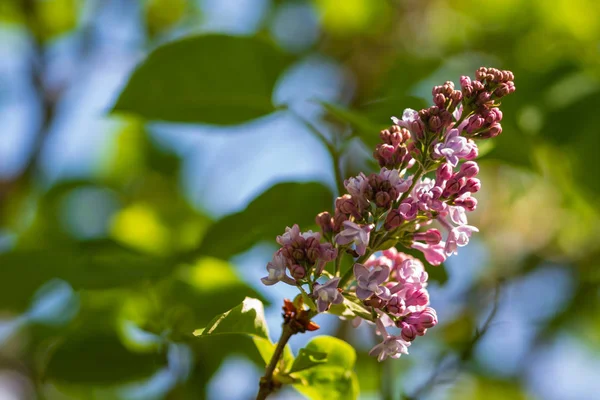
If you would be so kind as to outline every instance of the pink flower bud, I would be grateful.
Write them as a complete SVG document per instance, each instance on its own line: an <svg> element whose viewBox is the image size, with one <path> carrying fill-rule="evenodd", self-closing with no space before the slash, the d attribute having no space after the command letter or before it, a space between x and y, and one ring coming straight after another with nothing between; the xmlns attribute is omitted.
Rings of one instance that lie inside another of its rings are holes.
<svg viewBox="0 0 600 400"><path fill-rule="evenodd" d="M467 178L470 178L476 176L479 172L479 168L477 163L472 161L468 161L461 165L460 171L461 175Z"/></svg>
<svg viewBox="0 0 600 400"><path fill-rule="evenodd" d="M466 182L464 186L461 190L464 193L468 192L473 193L474 193L478 192L481 188L481 183L479 179L475 178L469 178Z"/></svg>
<svg viewBox="0 0 600 400"><path fill-rule="evenodd" d="M446 99L444 95L440 93L434 95L434 104L441 108L445 106Z"/></svg>
<svg viewBox="0 0 600 400"><path fill-rule="evenodd" d="M389 300L386 306L388 311L389 312L394 315L400 315L404 313L406 309L404 301L400 296L396 295L393 295Z"/></svg>
<svg viewBox="0 0 600 400"><path fill-rule="evenodd" d="M324 235L327 234L331 233L333 230L333 223L331 215L329 212L323 212L319 214L318 214L315 219L316 224L320 227Z"/></svg>
<svg viewBox="0 0 600 400"><path fill-rule="evenodd" d="M295 260L300 261L305 259L305 254L304 250L298 248L293 250L292 251L292 256Z"/></svg>
<svg viewBox="0 0 600 400"><path fill-rule="evenodd" d="M463 97L462 91L456 90L452 92L451 97L453 104L457 104L460 103Z"/></svg>
<svg viewBox="0 0 600 400"><path fill-rule="evenodd" d="M364 301L365 305L379 309L383 308L385 304L384 300L374 295L368 299Z"/></svg>
<svg viewBox="0 0 600 400"><path fill-rule="evenodd" d="M442 238L442 236L439 230L435 229L429 229L428 231L424 232L419 232L415 233L413 238L414 240L423 241L429 244L435 245L441 242Z"/></svg>
<svg viewBox="0 0 600 400"><path fill-rule="evenodd" d="M471 80L469 76L461 76L460 79L460 84L462 88L464 88L470 86L471 86Z"/></svg>
<svg viewBox="0 0 600 400"><path fill-rule="evenodd" d="M411 325L422 328L427 329L434 327L438 323L436 311L431 307L427 307L426 309L420 312L412 313L406 317L405 322Z"/></svg>
<svg viewBox="0 0 600 400"><path fill-rule="evenodd" d="M484 135L488 138L492 138L497 136L502 132L502 128L500 124L498 123L493 123L495 124L491 125L486 135Z"/></svg>
<svg viewBox="0 0 600 400"><path fill-rule="evenodd" d="M455 205L464 207L467 211L473 211L476 209L477 203L477 199L473 197L470 196L462 199L456 199L455 201Z"/></svg>
<svg viewBox="0 0 600 400"><path fill-rule="evenodd" d="M422 140L424 137L424 126L422 121L420 120L415 120L410 123L410 126L411 130L415 135L417 140Z"/></svg>
<svg viewBox="0 0 600 400"><path fill-rule="evenodd" d="M453 169L451 165L447 163L444 163L439 166L436 172L436 182L439 183L446 181L451 178L453 173Z"/></svg>
<svg viewBox="0 0 600 400"><path fill-rule="evenodd" d="M428 293L425 289L421 289L415 290L410 288L406 295L405 304L409 307L413 306L416 307L421 307L426 306L429 302L429 297Z"/></svg>
<svg viewBox="0 0 600 400"><path fill-rule="evenodd" d="M391 199L390 195L386 192L381 191L376 193L375 202L378 207L386 208L390 206Z"/></svg>
<svg viewBox="0 0 600 400"><path fill-rule="evenodd" d="M461 188L465 183L465 179L463 178L459 178L453 177L447 181L446 187L444 191L444 197L448 197L459 192Z"/></svg>
<svg viewBox="0 0 600 400"><path fill-rule="evenodd" d="M359 212L357 208L351 195L346 194L336 199L336 208L340 210L342 213L352 215L357 218L361 217Z"/></svg>
<svg viewBox="0 0 600 400"><path fill-rule="evenodd" d="M302 265L293 265L290 269L291 274L294 279L299 280L304 278L306 274L304 267L300 266Z"/></svg>
<svg viewBox="0 0 600 400"><path fill-rule="evenodd" d="M403 340L410 342L412 342L418 335L416 327L405 322L401 321L398 327L401 328L401 336Z"/></svg>
<svg viewBox="0 0 600 400"><path fill-rule="evenodd" d="M429 120L429 127L430 127L432 131L438 131L442 126L442 121L439 116L433 115Z"/></svg>
<svg viewBox="0 0 600 400"><path fill-rule="evenodd" d="M378 156L382 158L384 160L388 160L392 158L394 154L395 150L394 146L386 144L379 144L376 149Z"/></svg>
<svg viewBox="0 0 600 400"><path fill-rule="evenodd" d="M400 226L404 220L404 219L400 213L397 209L392 209L388 214L385 221L384 228L389 231L390 231Z"/></svg>

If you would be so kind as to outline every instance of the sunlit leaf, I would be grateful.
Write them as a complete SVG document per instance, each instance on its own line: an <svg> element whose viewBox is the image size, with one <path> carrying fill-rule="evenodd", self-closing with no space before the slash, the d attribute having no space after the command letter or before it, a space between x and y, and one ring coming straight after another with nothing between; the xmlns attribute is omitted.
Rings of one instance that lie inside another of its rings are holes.
<svg viewBox="0 0 600 400"><path fill-rule="evenodd" d="M266 115L274 111L275 107L271 100L271 93L278 78L288 63L287 57L277 49L266 42L256 38L219 35L205 35L191 37L161 46L151 53L145 61L136 69L112 110L137 114L149 120L161 120L179 122L191 122L215 124L237 124Z"/></svg>
<svg viewBox="0 0 600 400"><path fill-rule="evenodd" d="M327 354L323 352L315 351L307 348L303 348L299 350L298 355L294 361L288 373L293 373L308 369L327 362Z"/></svg>
<svg viewBox="0 0 600 400"><path fill-rule="evenodd" d="M244 334L265 339L269 339L268 330L264 314L264 308L262 302L259 300L247 297L240 305L216 317L205 327L194 331L194 336L201 336L227 334Z"/></svg>
<svg viewBox="0 0 600 400"><path fill-rule="evenodd" d="M353 347L347 343L334 337L326 336L320 336L312 339L304 348L312 353L325 353L327 358L325 362L308 369L295 373L294 376L300 379L304 383L293 385L297 390L311 399L356 399L359 393L358 380L353 370L356 359L356 353Z"/></svg>

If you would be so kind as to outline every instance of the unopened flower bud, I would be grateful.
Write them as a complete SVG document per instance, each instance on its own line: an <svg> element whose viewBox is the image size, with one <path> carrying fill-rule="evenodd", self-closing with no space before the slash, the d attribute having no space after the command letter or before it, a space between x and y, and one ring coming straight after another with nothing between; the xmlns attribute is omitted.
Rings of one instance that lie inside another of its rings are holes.
<svg viewBox="0 0 600 400"><path fill-rule="evenodd" d="M468 161L461 165L460 171L461 175L467 178L470 178L476 176L479 172L479 168L477 163L473 161Z"/></svg>
<svg viewBox="0 0 600 400"><path fill-rule="evenodd" d="M429 296L427 290L423 289L414 290L410 288L406 295L405 303L408 308L412 306L417 307L421 307L426 306L429 302Z"/></svg>
<svg viewBox="0 0 600 400"><path fill-rule="evenodd" d="M461 190L464 193L468 192L473 193L474 193L478 192L481 188L481 183L479 179L475 178L469 178Z"/></svg>
<svg viewBox="0 0 600 400"><path fill-rule="evenodd" d="M423 241L429 244L435 245L441 242L442 238L442 236L439 230L435 229L429 229L428 231L424 232L418 232L414 234L414 240Z"/></svg>
<svg viewBox="0 0 600 400"><path fill-rule="evenodd" d="M384 224L384 228L389 231L390 231L396 228L401 225L404 220L404 219L397 209L391 209L386 218L386 220Z"/></svg>
<svg viewBox="0 0 600 400"><path fill-rule="evenodd" d="M291 267L290 270L292 277L297 280L303 279L305 277L306 273L305 268L300 265L296 264Z"/></svg>
<svg viewBox="0 0 600 400"><path fill-rule="evenodd" d="M398 326L401 330L401 335L402 339L406 341L411 342L418 336L417 329L416 327L405 322L401 321Z"/></svg>
<svg viewBox="0 0 600 400"><path fill-rule="evenodd" d="M364 301L365 305L376 308L376 309L380 309L385 305L385 301L375 295Z"/></svg>
<svg viewBox="0 0 600 400"><path fill-rule="evenodd" d="M502 132L502 128L500 124L499 123L495 123L491 125L485 136L488 138L492 138L497 136Z"/></svg>
<svg viewBox="0 0 600 400"><path fill-rule="evenodd" d="M438 131L442 126L442 122L439 116L435 115L429 119L429 126L432 131Z"/></svg>
<svg viewBox="0 0 600 400"><path fill-rule="evenodd" d="M426 329L431 328L437 325L438 320L437 319L437 315L434 309L428 306L426 309L420 312L410 314L405 320L408 324L419 326Z"/></svg>
<svg viewBox="0 0 600 400"><path fill-rule="evenodd" d="M386 192L381 192L381 191L376 194L375 202L378 207L386 208L389 207L390 203L391 203L391 199L390 195Z"/></svg>
<svg viewBox="0 0 600 400"><path fill-rule="evenodd" d="M451 165L447 163L444 163L439 166L436 172L436 182L439 183L446 181L452 177L453 173L453 169Z"/></svg>
<svg viewBox="0 0 600 400"><path fill-rule="evenodd" d="M470 196L463 199L458 199L455 201L455 205L463 207L468 211L473 211L476 209L477 203L477 199L473 197Z"/></svg>
<svg viewBox="0 0 600 400"><path fill-rule="evenodd" d="M352 215L357 218L360 218L360 214L350 194L346 194L336 199L336 208L341 212L345 214Z"/></svg>
<svg viewBox="0 0 600 400"><path fill-rule="evenodd" d="M295 260L300 261L305 259L305 254L304 250L297 248L292 251L292 256Z"/></svg>
<svg viewBox="0 0 600 400"><path fill-rule="evenodd" d="M461 188L464 184L466 179L462 178L458 179L456 177L452 177L447 183L444 192L444 196L447 197L454 194L458 193Z"/></svg>
<svg viewBox="0 0 600 400"><path fill-rule="evenodd" d="M395 315L400 315L404 313L406 309L404 302L404 301L400 296L396 295L393 295L389 300L386 305L387 311L392 314Z"/></svg>
<svg viewBox="0 0 600 400"><path fill-rule="evenodd" d="M319 213L315 219L316 224L320 227L324 235L326 235L332 232L333 230L333 223L331 215L329 212L321 212L323 213Z"/></svg>
<svg viewBox="0 0 600 400"><path fill-rule="evenodd" d="M445 106L446 99L444 95L440 93L434 95L434 104L441 108Z"/></svg>

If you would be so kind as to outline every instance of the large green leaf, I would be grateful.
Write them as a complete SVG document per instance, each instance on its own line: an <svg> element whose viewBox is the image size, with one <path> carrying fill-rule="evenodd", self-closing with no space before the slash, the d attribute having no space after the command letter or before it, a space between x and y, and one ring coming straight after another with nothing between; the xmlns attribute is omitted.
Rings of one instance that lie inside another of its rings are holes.
<svg viewBox="0 0 600 400"><path fill-rule="evenodd" d="M264 314L264 308L261 301L247 296L241 304L226 312L216 317L204 328L195 331L193 335L202 336L226 334L244 334L269 340L268 329Z"/></svg>
<svg viewBox="0 0 600 400"><path fill-rule="evenodd" d="M314 218L318 213L331 208L333 199L331 191L323 185L318 183L281 183L273 186L252 201L245 210L225 217L210 227L197 253L226 259L251 247L258 242L263 240L273 242L276 236L283 233L286 227L297 223L304 231L308 227L314 225Z"/></svg>
<svg viewBox="0 0 600 400"><path fill-rule="evenodd" d="M290 371L287 372L291 374L302 371L322 364L327 362L327 355L326 353L306 348L301 348L299 352L291 367Z"/></svg>
<svg viewBox="0 0 600 400"><path fill-rule="evenodd" d="M268 329L264 314L264 308L262 302L257 299L246 297L241 304L226 312L215 317L205 328L197 329L194 333L195 336L211 336L229 334L240 334L249 335L253 340L262 358L268 363L274 351L274 347L269 338Z"/></svg>
<svg viewBox="0 0 600 400"><path fill-rule="evenodd" d="M117 101L113 111L131 112L151 120L160 120L180 122L193 122L215 124L238 124L270 113L276 109L271 100L272 91L278 78L289 62L287 57L276 48L266 42L256 38L219 35L201 35L187 38L161 46L151 53L132 75L126 87Z"/></svg>
<svg viewBox="0 0 600 400"><path fill-rule="evenodd" d="M264 307L261 301L254 298L246 297L241 304L226 312L217 316L204 328L198 329L194 331L194 335L201 337L236 334L241 334L250 336L253 340L259 352L265 363L269 362L275 349L275 345L270 341L269 336L268 329L264 314ZM287 345L283 353L283 361L282 370L287 365L292 363L294 358L289 347Z"/></svg>
<svg viewBox="0 0 600 400"><path fill-rule="evenodd" d="M356 360L356 353L353 347L341 340L334 337L326 336L319 336L312 339L305 347L305 351L315 354L326 354L326 361L320 365L316 365L302 371L295 373L294 377L299 379L303 383L293 385L297 390L311 399L321 399L325 400L338 399L356 399L359 393L358 380L356 374L352 371Z"/></svg>
<svg viewBox="0 0 600 400"><path fill-rule="evenodd" d="M70 283L75 290L84 289L104 289L128 286L145 281L158 279L168 275L175 265L166 259L142 254L108 240L85 242L59 248L51 248L35 250L16 250L0 255L0 265L2 265L2 279L0 283L0 302L3 308L24 309L28 304L32 294L44 283L54 278L62 279Z"/></svg>
<svg viewBox="0 0 600 400"><path fill-rule="evenodd" d="M46 367L45 378L56 381L81 384L112 384L134 380L146 377L161 368L167 365L165 353L135 353L128 350L121 342L117 336L105 333L98 334L86 333L86 334L69 337L57 344L50 353L50 358Z"/></svg>

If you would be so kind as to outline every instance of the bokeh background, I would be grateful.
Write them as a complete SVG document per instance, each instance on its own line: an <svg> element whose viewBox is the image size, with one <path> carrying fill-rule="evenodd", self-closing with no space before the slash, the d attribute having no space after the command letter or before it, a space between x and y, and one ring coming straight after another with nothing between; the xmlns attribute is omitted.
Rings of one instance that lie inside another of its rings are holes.
<svg viewBox="0 0 600 400"><path fill-rule="evenodd" d="M517 92L504 100L504 133L482 149L482 191L472 221L481 230L468 247L431 272L430 293L441 323L411 346L411 355L379 365L365 354L375 341L369 328L354 329L331 315L317 316L321 334L333 334L353 344L359 352L357 370L363 399L597 399L600 388L600 219L598 214L600 135L600 3L595 0L312 0L0 0L0 399L250 399L264 368L250 340L243 337L194 339L190 333L250 295L265 300L272 338L279 337L281 300L295 294L281 285L266 289L259 280L275 247L274 236L295 221L310 229L315 214L331 206L336 189L332 160L339 163L344 177L375 168L369 157L381 129L406 107L419 108L430 102L430 87L474 72L481 64L514 71ZM233 51L209 41L210 51L179 51L168 57L175 66L194 65L194 71L165 77L168 94L154 111L146 102L156 101L155 82L141 80L120 109L135 112L110 112L137 65L159 46L190 36L217 33L274 45L264 54L244 45ZM234 87L269 95L268 107L245 100L230 108L220 88L231 78ZM291 347L298 350L313 334L295 336ZM195 104L207 87L216 100ZM282 399L302 398L290 389L273 396ZM308 126L319 130L330 146Z"/></svg>

